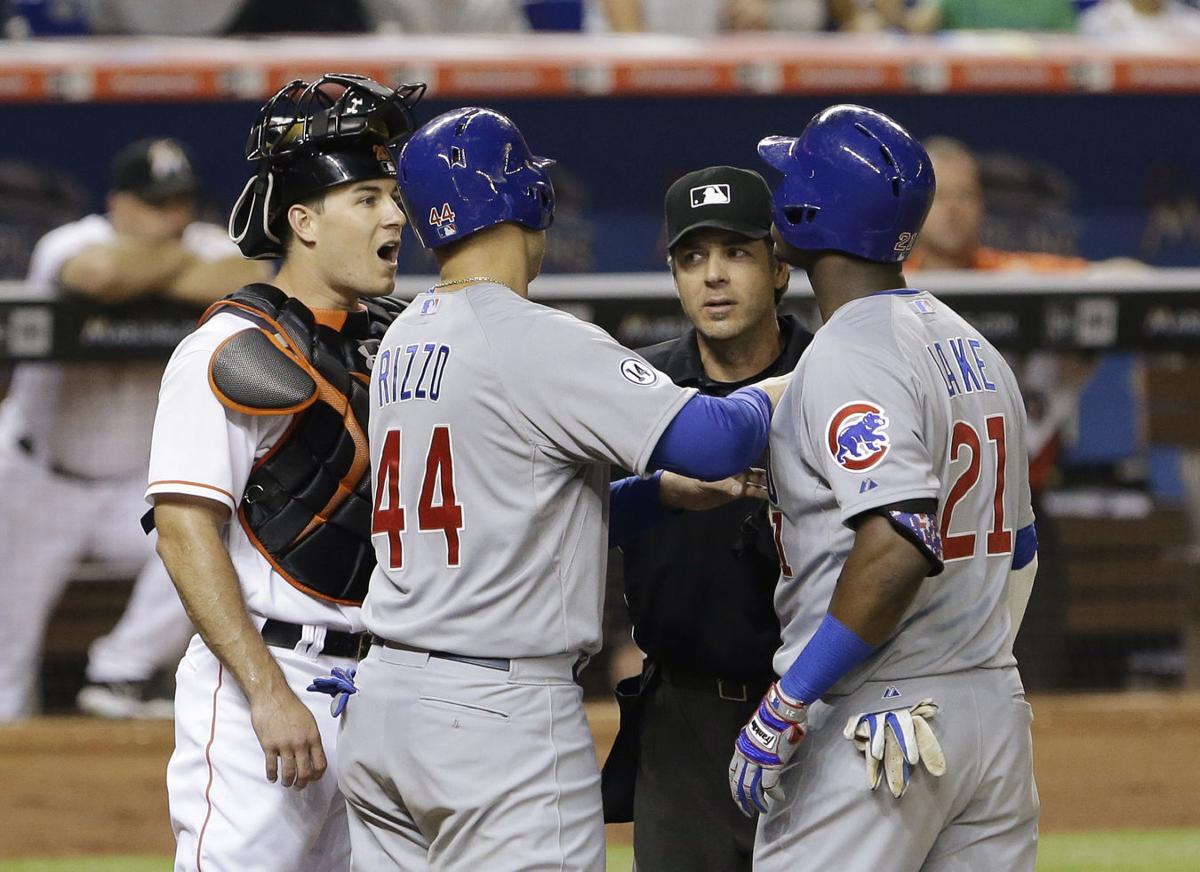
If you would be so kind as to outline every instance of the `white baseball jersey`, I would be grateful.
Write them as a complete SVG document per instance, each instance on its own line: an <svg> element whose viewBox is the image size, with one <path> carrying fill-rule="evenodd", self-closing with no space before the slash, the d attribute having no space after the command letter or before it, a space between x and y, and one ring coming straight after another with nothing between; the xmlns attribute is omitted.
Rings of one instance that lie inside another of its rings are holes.
<svg viewBox="0 0 1200 872"><path fill-rule="evenodd" d="M865 680L890 680L1012 663L1006 589L1016 531L1032 523L1025 438L1025 412L1014 375L998 351L944 303L924 292L906 290L880 293L842 305L818 332L802 359L774 417L771 434L771 512L783 568L775 599L784 641L773 662L779 675L786 671L820 624L855 538L848 521L867 510L912 500L936 500L940 531L914 530L925 539L939 531L946 565L942 574L926 579L888 642L832 689L847 694Z"/></svg>
<svg viewBox="0 0 1200 872"><path fill-rule="evenodd" d="M164 367L159 361L52 363L22 363L16 369L10 391L0 410L0 434L15 439L28 438L35 453L52 463L89 478L112 478L141 473L145 469L158 382ZM29 277L30 289L56 295L58 277L65 263L87 246L111 242L117 234L106 216L91 215L51 231L39 241L32 255ZM239 254L222 228L197 221L186 228L182 241L189 251L208 261Z"/></svg>
<svg viewBox="0 0 1200 872"><path fill-rule="evenodd" d="M230 410L221 404L209 385L209 363L217 347L233 333L256 326L248 320L225 310L214 315L180 343L173 354L164 373L153 430L147 498L152 504L155 495L170 493L204 497L226 505L234 515L228 527L226 544L242 587L247 609L252 615L295 623L318 625L337 630L361 632L360 609L319 600L295 588L275 572L267 560L250 541L235 515L255 460L263 457L287 428L293 415L252 416ZM319 322L327 315L320 310L313 310Z"/></svg>
<svg viewBox="0 0 1200 872"><path fill-rule="evenodd" d="M522 658L597 651L600 645L601 611L606 562L609 463L643 473L662 432L695 391L681 388L597 327L523 298L501 285L479 284L457 292L423 294L389 327L372 369L370 435L374 495L373 532L378 564L364 606L367 627L380 636L420 648L472 656Z"/></svg>

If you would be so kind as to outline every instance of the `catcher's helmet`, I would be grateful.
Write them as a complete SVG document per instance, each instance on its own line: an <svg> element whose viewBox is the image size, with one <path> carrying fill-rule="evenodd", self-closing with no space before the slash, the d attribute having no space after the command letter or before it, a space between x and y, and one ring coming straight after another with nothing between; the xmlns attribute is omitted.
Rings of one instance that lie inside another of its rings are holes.
<svg viewBox="0 0 1200 872"><path fill-rule="evenodd" d="M759 141L758 152L765 162L784 176L772 190L774 223L783 239L797 249L842 251L874 262L899 263L907 259L934 197L935 180L931 162L923 146L890 117L868 108L847 103L826 108L812 119L798 137L771 136Z"/></svg>
<svg viewBox="0 0 1200 872"><path fill-rule="evenodd" d="M546 170L555 161L533 155L515 124L508 117L487 108L467 107L447 112L426 123L406 142L400 154L398 187L411 225L425 249L430 249L454 242L487 227L504 222L514 222L537 231L551 226L554 210L554 191Z"/></svg>
<svg viewBox="0 0 1200 872"><path fill-rule="evenodd" d="M396 167L389 149L416 128L411 110L425 92L425 83L403 84L392 90L364 76L328 73L310 84L296 79L280 90L263 106L248 136L246 159L257 163L256 173L246 184L230 216L229 234L245 256L257 259L282 255L280 224L288 207L326 189L352 181L396 177Z"/></svg>

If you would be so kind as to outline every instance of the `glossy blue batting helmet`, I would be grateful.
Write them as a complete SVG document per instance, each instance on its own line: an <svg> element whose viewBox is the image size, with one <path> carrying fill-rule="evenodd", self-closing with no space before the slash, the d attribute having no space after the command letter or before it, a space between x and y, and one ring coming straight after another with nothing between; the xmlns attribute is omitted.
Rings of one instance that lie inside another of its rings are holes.
<svg viewBox="0 0 1200 872"><path fill-rule="evenodd" d="M773 219L783 240L799 250L835 250L876 262L901 263L909 256L933 200L935 180L931 162L923 146L890 117L866 107L844 104L830 107L817 114L797 137L772 136L759 141L758 152L765 162L784 176L773 189Z"/></svg>
<svg viewBox="0 0 1200 872"><path fill-rule="evenodd" d="M533 155L515 124L503 114L485 108L469 107L446 112L423 125L406 143L399 158L398 186L410 223L424 247L430 249L457 241L482 229L504 222L514 222L534 230L544 230L551 225L554 211L554 192L546 169L555 161Z"/></svg>

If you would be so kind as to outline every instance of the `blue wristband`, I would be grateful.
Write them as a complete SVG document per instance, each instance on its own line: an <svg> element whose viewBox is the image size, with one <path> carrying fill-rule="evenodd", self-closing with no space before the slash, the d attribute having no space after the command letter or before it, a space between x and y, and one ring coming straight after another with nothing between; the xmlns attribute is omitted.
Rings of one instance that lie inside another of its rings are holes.
<svg viewBox="0 0 1200 872"><path fill-rule="evenodd" d="M826 614L816 632L781 679L780 687L791 698L809 704L817 700L847 673L873 653L876 649L831 615Z"/></svg>
<svg viewBox="0 0 1200 872"><path fill-rule="evenodd" d="M660 481L662 474L660 470L645 480L635 475L610 483L609 542L609 548L620 547L665 520L672 512L662 504L660 496Z"/></svg>

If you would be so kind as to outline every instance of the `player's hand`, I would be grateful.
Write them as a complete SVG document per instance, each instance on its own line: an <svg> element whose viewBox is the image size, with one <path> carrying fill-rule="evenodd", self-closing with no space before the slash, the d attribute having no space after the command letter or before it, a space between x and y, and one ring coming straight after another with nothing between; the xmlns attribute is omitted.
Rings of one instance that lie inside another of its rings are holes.
<svg viewBox="0 0 1200 872"><path fill-rule="evenodd" d="M756 711L738 736L728 772L730 787L734 801L747 817L768 812L768 800L782 800L786 797L778 784L781 772L807 733L807 705L786 696L776 682L771 685Z"/></svg>
<svg viewBox="0 0 1200 872"><path fill-rule="evenodd" d="M301 790L308 784L321 778L326 771L327 763L316 722L310 711L289 688L285 688L252 701L250 709L252 725L264 753L267 780L273 783L278 780L282 786Z"/></svg>
<svg viewBox="0 0 1200 872"><path fill-rule="evenodd" d="M843 735L852 741L865 758L867 778L872 790L877 788L885 776L888 786L894 797L900 798L908 787L913 768L922 760L929 774L939 778L946 770L945 756L937 739L927 722L938 712L938 706L928 697L911 707L863 714L849 718Z"/></svg>
<svg viewBox="0 0 1200 872"><path fill-rule="evenodd" d="M755 387L764 391L768 396L771 402L772 408L772 413L777 409L781 398L791 381L792 373L786 374L765 379L755 383L750 387Z"/></svg>
<svg viewBox="0 0 1200 872"><path fill-rule="evenodd" d="M737 475L714 482L705 482L664 471L660 480L660 499L663 505L671 508L697 511L720 507L740 498L767 499L765 471L758 469L750 469Z"/></svg>

